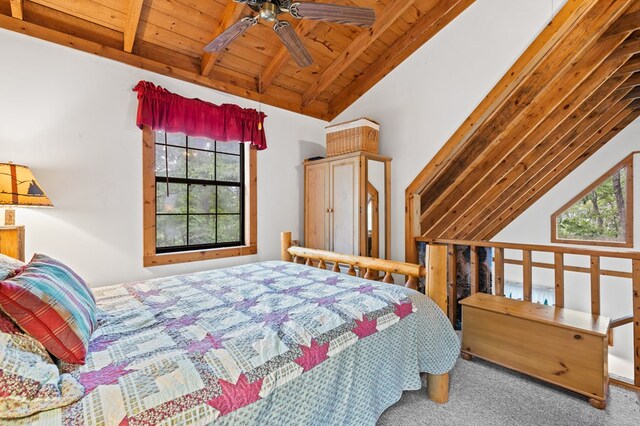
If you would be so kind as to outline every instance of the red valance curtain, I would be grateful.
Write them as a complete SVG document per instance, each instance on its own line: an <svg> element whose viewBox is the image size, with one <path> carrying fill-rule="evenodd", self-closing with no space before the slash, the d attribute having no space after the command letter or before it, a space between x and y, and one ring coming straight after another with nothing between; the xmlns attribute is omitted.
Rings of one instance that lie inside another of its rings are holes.
<svg viewBox="0 0 640 426"><path fill-rule="evenodd" d="M217 105L197 99L184 98L150 82L140 81L133 90L137 92L138 103L137 119L136 124L141 128L145 125L149 126L154 130L163 130L167 132L183 133L189 136L205 137L219 141L226 141L249 142L261 150L267 148L263 123L266 115L253 109L244 109L236 105L230 104Z"/></svg>

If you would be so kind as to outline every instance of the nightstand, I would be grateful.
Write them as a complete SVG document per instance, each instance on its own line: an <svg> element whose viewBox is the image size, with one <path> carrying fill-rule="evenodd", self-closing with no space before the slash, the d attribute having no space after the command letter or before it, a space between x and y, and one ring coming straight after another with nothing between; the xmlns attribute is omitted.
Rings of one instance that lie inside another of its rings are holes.
<svg viewBox="0 0 640 426"><path fill-rule="evenodd" d="M25 249L24 245L25 235L25 226L0 226L0 253L15 258L24 262L25 260Z"/></svg>

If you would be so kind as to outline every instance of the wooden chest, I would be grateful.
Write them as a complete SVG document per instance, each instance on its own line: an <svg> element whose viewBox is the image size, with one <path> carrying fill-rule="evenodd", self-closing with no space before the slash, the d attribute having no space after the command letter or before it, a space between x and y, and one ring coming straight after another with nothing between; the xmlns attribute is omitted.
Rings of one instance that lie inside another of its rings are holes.
<svg viewBox="0 0 640 426"><path fill-rule="evenodd" d="M481 293L477 293L461 301L463 306L462 323L462 352L465 359L476 356L587 396L594 407L605 409L608 386L608 348L607 333L610 322L609 318L566 309L510 299Z"/></svg>

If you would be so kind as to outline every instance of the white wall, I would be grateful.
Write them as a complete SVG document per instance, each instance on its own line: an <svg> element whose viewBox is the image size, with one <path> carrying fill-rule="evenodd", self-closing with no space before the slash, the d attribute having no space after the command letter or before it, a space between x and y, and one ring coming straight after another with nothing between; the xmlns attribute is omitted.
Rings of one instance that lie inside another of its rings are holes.
<svg viewBox="0 0 640 426"><path fill-rule="evenodd" d="M93 286L201 270L258 260L279 258L279 233L283 230L292 230L295 238L302 235L302 159L323 153L325 122L275 108L262 106L268 116L265 126L269 148L258 153L258 255L245 257L148 268L142 267L142 184L141 131L135 126L136 94L130 90L141 79L149 80L185 97L197 97L215 103L236 103L243 107L258 108L257 103L158 75L85 53L0 29L0 162L10 161L29 165L54 205L55 209L17 209L16 222L26 225L26 249L28 258L35 252L46 253L70 265Z"/></svg>
<svg viewBox="0 0 640 426"><path fill-rule="evenodd" d="M333 122L341 122L364 116L369 117L381 124L380 139L380 153L392 157L392 241L391 254L393 259L404 260L404 191L410 183L535 38L550 20L553 5L556 11L564 2L560 0L483 0L477 1L338 117Z"/></svg>

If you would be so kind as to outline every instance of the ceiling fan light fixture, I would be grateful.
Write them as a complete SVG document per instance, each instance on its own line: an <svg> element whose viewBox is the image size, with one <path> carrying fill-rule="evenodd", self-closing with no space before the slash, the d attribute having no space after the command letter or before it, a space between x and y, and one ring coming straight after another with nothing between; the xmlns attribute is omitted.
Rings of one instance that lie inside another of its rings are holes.
<svg viewBox="0 0 640 426"><path fill-rule="evenodd" d="M277 6L273 3L266 1L261 5L259 14L261 19L271 22L276 20L279 10Z"/></svg>

